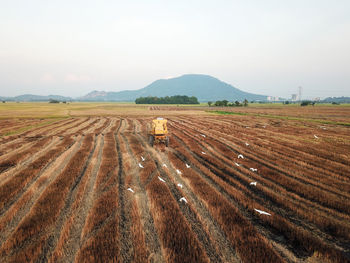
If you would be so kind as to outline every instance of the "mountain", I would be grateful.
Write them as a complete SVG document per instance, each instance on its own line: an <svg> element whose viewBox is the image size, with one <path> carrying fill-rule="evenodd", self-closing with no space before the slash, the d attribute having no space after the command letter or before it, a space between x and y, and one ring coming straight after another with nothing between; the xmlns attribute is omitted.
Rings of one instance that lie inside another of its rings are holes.
<svg viewBox="0 0 350 263"><path fill-rule="evenodd" d="M117 92L94 91L82 97L78 98L78 100L85 101L134 101L137 97L153 96L162 97L167 96L182 95L193 96L197 97L199 101L203 102L221 100L237 101L236 100L241 101L245 99L250 100L266 100L268 96L254 94L245 92L238 89L233 86L208 75L192 74L189 74L178 77L169 79L160 79L141 89L137 90L128 90Z"/></svg>
<svg viewBox="0 0 350 263"><path fill-rule="evenodd" d="M0 97L0 100L11 101L33 102L36 101L48 101L52 100L65 101L73 101L73 98L69 97L62 96L58 95L52 95L44 96L29 94L23 94L25 95L21 95L13 97Z"/></svg>
<svg viewBox="0 0 350 263"><path fill-rule="evenodd" d="M84 96L84 98L88 100L89 99L95 99L95 98L107 96L107 92L103 91L97 91L95 90L91 92Z"/></svg>

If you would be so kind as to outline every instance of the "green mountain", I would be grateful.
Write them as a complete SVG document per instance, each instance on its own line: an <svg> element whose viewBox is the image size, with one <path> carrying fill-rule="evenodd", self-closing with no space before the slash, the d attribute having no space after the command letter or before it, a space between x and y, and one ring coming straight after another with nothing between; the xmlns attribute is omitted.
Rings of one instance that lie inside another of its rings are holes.
<svg viewBox="0 0 350 263"><path fill-rule="evenodd" d="M179 77L168 79L160 79L141 89L137 90L128 90L117 92L112 92L94 91L82 97L78 98L78 100L87 101L134 101L137 97L153 96L162 97L167 96L182 95L193 96L197 97L199 101L203 102L221 100L237 101L236 100L241 101L245 99L249 100L266 100L268 96L254 94L245 92L238 89L233 86L208 75L192 74L188 74Z"/></svg>

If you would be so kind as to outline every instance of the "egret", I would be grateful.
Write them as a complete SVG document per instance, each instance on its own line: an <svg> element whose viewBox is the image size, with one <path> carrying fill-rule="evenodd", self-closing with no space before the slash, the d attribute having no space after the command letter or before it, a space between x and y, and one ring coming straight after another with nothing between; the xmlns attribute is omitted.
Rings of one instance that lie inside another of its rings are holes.
<svg viewBox="0 0 350 263"><path fill-rule="evenodd" d="M158 178L160 181L165 183L165 180L158 176Z"/></svg>
<svg viewBox="0 0 350 263"><path fill-rule="evenodd" d="M187 203L187 199L186 201L185 197L182 197L182 199L181 197L179 201L182 202L183 200L186 204Z"/></svg>
<svg viewBox="0 0 350 263"><path fill-rule="evenodd" d="M259 214L262 214L270 216L272 215L264 211L256 209L253 210L257 211Z"/></svg>

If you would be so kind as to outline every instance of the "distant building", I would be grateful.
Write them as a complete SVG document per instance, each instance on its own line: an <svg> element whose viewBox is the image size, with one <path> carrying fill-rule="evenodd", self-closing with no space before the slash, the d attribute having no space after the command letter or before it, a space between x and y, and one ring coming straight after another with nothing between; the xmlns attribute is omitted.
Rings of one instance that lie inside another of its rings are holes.
<svg viewBox="0 0 350 263"><path fill-rule="evenodd" d="M292 101L297 101L297 94L292 94Z"/></svg>
<svg viewBox="0 0 350 263"><path fill-rule="evenodd" d="M317 97L312 100L318 102L321 100L320 97Z"/></svg>
<svg viewBox="0 0 350 263"><path fill-rule="evenodd" d="M268 96L267 99L269 101L278 101L281 99L277 96Z"/></svg>

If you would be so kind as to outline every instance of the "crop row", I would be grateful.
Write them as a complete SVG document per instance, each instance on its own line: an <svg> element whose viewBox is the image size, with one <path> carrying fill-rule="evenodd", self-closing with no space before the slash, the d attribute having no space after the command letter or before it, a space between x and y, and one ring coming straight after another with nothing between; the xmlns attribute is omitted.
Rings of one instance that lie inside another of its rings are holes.
<svg viewBox="0 0 350 263"><path fill-rule="evenodd" d="M211 179L218 185L225 186L226 190L237 202L241 203L242 207L248 207L253 212L255 207L260 208L262 204L254 203L254 195L256 200L259 200L259 195L255 194L253 190L249 190L249 181L243 178L241 173L229 171L231 169L224 164L219 165L220 162L216 159L212 159L207 153L203 158L200 153L203 149L197 146L198 142L195 144L188 139L188 136L182 136L176 133L183 142L190 147L192 154L196 156L197 159L187 155L188 161L196 162L206 174L211 174ZM309 252L313 253L312 248L318 247L325 250L325 254L336 254L335 258L342 258L341 253L337 252L325 245L324 245L307 233L296 227L294 227L287 221L281 217L274 215L274 220L268 223L274 228L282 233L284 233L289 240L297 240L302 244L309 248ZM183 156L185 151L182 147L180 151ZM288 232L288 229L293 229L294 232ZM232 186L240 188L233 190ZM249 199L245 196L252 196L252 199ZM316 245L313 247L306 244L311 244ZM203 167L203 165L207 166L210 170ZM242 178L238 181L233 178ZM177 143L173 140L173 145ZM211 171L216 172L212 175ZM220 179L216 178L219 174ZM290 227L285 228L286 224ZM242 189L241 192L237 190ZM201 159L201 162L197 161Z"/></svg>
<svg viewBox="0 0 350 263"><path fill-rule="evenodd" d="M94 191L96 196L92 207L90 211L81 235L83 243L76 257L76 262L95 262L99 260L102 262L117 262L119 255L118 226L118 217L117 213L118 205L117 199L118 193L118 180L117 178L119 165L114 132L120 124L119 121L104 137L104 145L101 164L97 177Z"/></svg>
<svg viewBox="0 0 350 263"><path fill-rule="evenodd" d="M81 174L83 166L86 161L93 144L92 135L90 135L85 137L81 148L70 161L66 168L64 170L55 180L52 184L50 184L32 208L30 212L3 245L0 250L0 255L3 257L11 255L14 261L25 261L37 259L43 251L45 245L50 239L50 228L55 222L61 209L62 209L66 200L61 197L67 195L75 180ZM16 248L23 248L16 254Z"/></svg>
<svg viewBox="0 0 350 263"><path fill-rule="evenodd" d="M223 145L222 146L227 148L224 152L227 158L232 159L234 154L237 155L242 152L247 158L239 161L243 164L246 164L248 167L253 167L259 170L259 174L268 179L280 185L281 185L289 191L294 192L312 201L316 201L326 207L336 209L337 211L348 212L347 200L342 197L341 193L329 191L327 194L328 198L324 199L325 190L329 189L321 186L314 187L316 183L305 182L305 176L299 175L296 173L297 167L291 170L283 167L279 160L275 160L276 163L271 162L269 158L264 159L264 151L257 151L257 149L251 150L251 147L247 147L243 148L238 146L239 147L234 148ZM215 140L215 145L219 144L218 140Z"/></svg>
<svg viewBox="0 0 350 263"><path fill-rule="evenodd" d="M226 199L222 195L221 193L211 186L197 173L192 169L187 169L183 176L189 181L191 188L195 194L201 198L213 216L220 224L223 229L237 251L239 255L244 262L283 262L279 255L274 250L266 239L258 233L252 224L242 216L241 212ZM180 159L173 154L169 152L169 159L173 162L175 166L184 169L184 161L194 166L195 162L189 158L185 160ZM173 138L172 145L175 149L180 150L179 146ZM207 171L203 171L208 175L210 173L208 169Z"/></svg>

